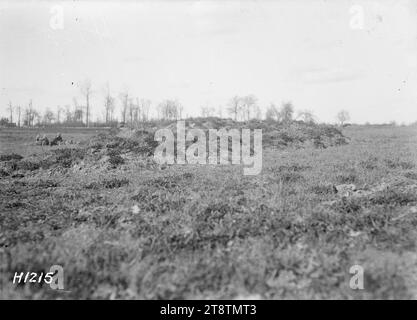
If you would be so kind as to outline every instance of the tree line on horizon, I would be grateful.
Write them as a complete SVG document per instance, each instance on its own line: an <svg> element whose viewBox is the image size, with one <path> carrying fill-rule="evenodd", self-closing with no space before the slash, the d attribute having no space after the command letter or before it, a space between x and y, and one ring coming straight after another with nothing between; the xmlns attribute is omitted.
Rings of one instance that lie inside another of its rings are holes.
<svg viewBox="0 0 417 320"><path fill-rule="evenodd" d="M73 105L58 106L54 111L47 107L43 113L35 109L31 99L25 109L18 105L14 106L10 100L7 106L9 117L0 118L0 125L33 127L34 126L71 126L80 127L115 126L121 123L132 127L151 120L176 120L184 118L184 108L178 100L172 99L166 99L156 105L153 110L156 117L150 117L152 102L148 99L138 98L131 94L127 88L123 89L117 97L111 94L109 83L104 86L103 92L102 121L97 116L96 121L91 121L91 98L93 93L91 80L87 80L78 86L84 102L80 104L77 98L73 96ZM311 123L317 122L317 119L311 110L302 110L295 112L294 106L290 101L282 103L279 108L274 102L269 105L263 113L254 94L243 96L234 95L228 102L225 111L221 106L217 109L207 105L200 108L200 117L223 117L223 110L232 119L236 121L248 121L252 119L262 119L279 122L288 122L295 120ZM335 116L342 126L351 118L346 110L342 110ZM120 118L116 116L116 101L120 101Z"/></svg>

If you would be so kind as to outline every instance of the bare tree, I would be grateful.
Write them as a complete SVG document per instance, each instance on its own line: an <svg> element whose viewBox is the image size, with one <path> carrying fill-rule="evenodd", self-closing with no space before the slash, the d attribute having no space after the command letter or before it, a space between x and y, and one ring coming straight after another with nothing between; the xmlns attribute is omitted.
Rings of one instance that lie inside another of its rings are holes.
<svg viewBox="0 0 417 320"><path fill-rule="evenodd" d="M68 124L72 122L73 120L73 115L70 108L70 105L66 105L65 108L65 122Z"/></svg>
<svg viewBox="0 0 417 320"><path fill-rule="evenodd" d="M83 107L78 104L78 100L74 97L73 96L74 112L74 122L76 122L82 125L83 123L84 116Z"/></svg>
<svg viewBox="0 0 417 320"><path fill-rule="evenodd" d="M256 107L257 100L256 96L252 95L248 95L241 98L242 110L244 120L246 117L246 120L250 120L252 111L255 111L255 105Z"/></svg>
<svg viewBox="0 0 417 320"><path fill-rule="evenodd" d="M111 96L110 87L108 83L106 84L105 93L105 101L104 105L105 109L105 123L107 124L112 121L115 104L115 98Z"/></svg>
<svg viewBox="0 0 417 320"><path fill-rule="evenodd" d="M147 99L140 99L140 102L138 102L140 105L140 109L142 121L144 121L145 122L149 120L149 113L151 104L151 100Z"/></svg>
<svg viewBox="0 0 417 320"><path fill-rule="evenodd" d="M74 112L74 122L79 123L81 125L83 125L83 111L80 109L76 109Z"/></svg>
<svg viewBox="0 0 417 320"><path fill-rule="evenodd" d="M36 110L32 110L32 123L33 123L32 125L36 124L35 123L35 121L37 125L38 123L39 125L41 117L39 112Z"/></svg>
<svg viewBox="0 0 417 320"><path fill-rule="evenodd" d="M21 106L19 105L15 108L17 109L18 121L18 127L21 127Z"/></svg>
<svg viewBox="0 0 417 320"><path fill-rule="evenodd" d="M9 101L8 105L8 109L10 113L10 122L12 125L13 121L13 113L14 109L11 101Z"/></svg>
<svg viewBox="0 0 417 320"><path fill-rule="evenodd" d="M201 116L204 117L210 117L214 116L215 112L215 108L213 107L211 107L207 105L202 107L201 108Z"/></svg>
<svg viewBox="0 0 417 320"><path fill-rule="evenodd" d="M8 126L9 124L9 119L6 117L1 117L0 120L0 126Z"/></svg>
<svg viewBox="0 0 417 320"><path fill-rule="evenodd" d="M235 96L229 101L227 110L229 114L233 116L235 121L237 121L238 116L242 108L242 100L239 96Z"/></svg>
<svg viewBox="0 0 417 320"><path fill-rule="evenodd" d="M257 105L254 105L253 109L254 113L254 117L255 119L260 120L262 117L262 112L260 107L256 104Z"/></svg>
<svg viewBox="0 0 417 320"><path fill-rule="evenodd" d="M54 115L52 111L49 108L45 110L43 117L43 123L46 125L50 125L54 119Z"/></svg>
<svg viewBox="0 0 417 320"><path fill-rule="evenodd" d="M135 125L137 126L141 119L141 106L140 101L138 97L136 97L136 103L134 104L133 117Z"/></svg>
<svg viewBox="0 0 417 320"><path fill-rule="evenodd" d="M133 101L133 98L129 98L128 105L128 113L130 125L130 127L133 127L133 125L135 118L136 106Z"/></svg>
<svg viewBox="0 0 417 320"><path fill-rule="evenodd" d="M350 116L348 112L349 111L343 110L342 110L336 115L337 119L340 123L341 126L342 124L342 127L345 122L350 120Z"/></svg>
<svg viewBox="0 0 417 320"><path fill-rule="evenodd" d="M57 124L60 124L61 118L62 111L63 112L65 111L62 107L58 105L57 107L56 114L56 120Z"/></svg>
<svg viewBox="0 0 417 320"><path fill-rule="evenodd" d="M30 99L28 106L25 111L25 117L24 124L25 124L30 127L30 126L34 126L34 122L35 118L38 119L39 115L36 110L33 109L32 99L31 101Z"/></svg>
<svg viewBox="0 0 417 320"><path fill-rule="evenodd" d="M115 98L112 97L111 103L109 107L109 113L108 118L109 122L113 122L115 120L114 118L115 102L116 101Z"/></svg>
<svg viewBox="0 0 417 320"><path fill-rule="evenodd" d="M122 118L122 122L125 123L126 121L127 112L129 104L129 93L127 89L124 90L124 91L120 93L119 97L122 103L122 108L121 112Z"/></svg>
<svg viewBox="0 0 417 320"><path fill-rule="evenodd" d="M291 122L293 117L294 112L294 108L291 102L284 102L282 105L280 112L280 116L282 121L285 123Z"/></svg>
<svg viewBox="0 0 417 320"><path fill-rule="evenodd" d="M90 100L92 93L92 84L90 80L88 79L82 83L80 88L81 94L85 97L86 103L86 123L87 127L89 127L90 107Z"/></svg>
<svg viewBox="0 0 417 320"><path fill-rule="evenodd" d="M271 103L269 107L267 108L265 116L267 120L269 120L280 121L281 117L280 111L278 109L274 103Z"/></svg>
<svg viewBox="0 0 417 320"><path fill-rule="evenodd" d="M24 122L23 120L24 125L29 127L31 126L30 119L30 109L31 108L27 107L25 109L25 113Z"/></svg>
<svg viewBox="0 0 417 320"><path fill-rule="evenodd" d="M166 120L171 120L178 119L180 115L181 105L177 100L171 100L167 99L169 100L165 100L158 105L158 111L161 119Z"/></svg>
<svg viewBox="0 0 417 320"><path fill-rule="evenodd" d="M178 119L182 119L183 109L184 109L182 104L179 104L178 109Z"/></svg>
<svg viewBox="0 0 417 320"><path fill-rule="evenodd" d="M73 120L76 124L77 123L82 126L84 123L84 110L83 106L79 105L77 100L74 96L73 100L74 106Z"/></svg>
<svg viewBox="0 0 417 320"><path fill-rule="evenodd" d="M218 106L217 115L219 118L222 118L222 107L220 106Z"/></svg>

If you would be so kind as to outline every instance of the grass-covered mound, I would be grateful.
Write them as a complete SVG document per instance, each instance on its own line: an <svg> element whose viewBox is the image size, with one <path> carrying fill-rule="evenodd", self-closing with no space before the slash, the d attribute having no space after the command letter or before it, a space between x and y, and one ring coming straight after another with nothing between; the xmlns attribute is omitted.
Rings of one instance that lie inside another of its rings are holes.
<svg viewBox="0 0 417 320"><path fill-rule="evenodd" d="M177 121L169 122L153 122L145 125L139 129L132 129L126 128L114 129L106 133L101 133L89 139L82 141L76 146L66 146L56 149L46 149L40 154L34 155L24 158L16 153L0 155L0 176L4 177L24 174L28 171L34 171L40 169L65 169L81 162L85 165L95 163L99 165L103 163L109 164L108 168L114 168L125 163L126 158L147 158L151 161L153 153L158 144L154 139L156 130L164 128L170 129L176 136ZM349 140L334 126L297 121L286 124L268 121L254 120L247 122L237 122L229 119L211 118L192 118L185 121L186 131L195 128L204 129L208 138L208 129L218 129L262 129L263 137L262 144L264 148L276 148L301 147L324 148L346 144ZM187 146L193 142L188 141Z"/></svg>
<svg viewBox="0 0 417 320"><path fill-rule="evenodd" d="M206 133L210 129L224 129L228 130L233 129L262 129L263 137L263 147L276 147L280 148L293 147L302 147L311 146L317 148L324 148L346 144L348 143L348 138L345 137L339 129L331 125L311 123L306 123L302 121L295 121L287 123L280 123L273 121L257 120L253 120L245 122L239 122L228 119L223 119L212 117L208 118L192 118L185 120L186 131L195 128L203 129ZM161 128L167 128L176 133L177 123L173 121L174 122L152 123L151 130L155 130Z"/></svg>

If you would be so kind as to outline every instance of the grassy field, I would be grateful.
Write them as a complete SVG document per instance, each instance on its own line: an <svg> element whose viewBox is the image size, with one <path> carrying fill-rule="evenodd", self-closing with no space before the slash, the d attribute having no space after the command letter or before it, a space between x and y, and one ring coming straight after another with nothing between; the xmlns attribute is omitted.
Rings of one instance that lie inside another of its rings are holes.
<svg viewBox="0 0 417 320"><path fill-rule="evenodd" d="M46 134L48 138L52 138L56 136L56 134L60 133L65 136L66 140L72 140L76 142L85 140L99 133L108 131L108 129L98 128L49 128L45 129L41 128L24 128L20 129L10 128L0 128L0 154L18 153L23 156L27 156L36 153L41 153L45 151L42 147L34 144L35 138L37 134L41 135ZM54 149L59 148L55 146Z"/></svg>
<svg viewBox="0 0 417 320"><path fill-rule="evenodd" d="M141 145L134 145L136 152L122 153L103 151L100 138L91 139L91 132L63 132L64 139L73 134L77 140L88 140L88 156L74 147L56 151L30 145L34 135L15 130L0 131L0 154L18 153L27 157L14 163L4 160L4 173L0 180L0 216L1 298L24 298L39 299L52 298L159 299L238 298L271 299L406 299L417 298L417 127L352 126L342 130L350 143L324 148L310 147L264 148L262 173L256 176L244 176L240 166L160 166L155 164ZM65 291L52 290L47 285L35 284L18 285L11 283L14 272L45 271L55 264L64 266ZM357 264L363 266L365 273L364 290L351 290L349 268ZM342 189L346 184L353 184L356 190ZM12 168L9 175L6 163Z"/></svg>

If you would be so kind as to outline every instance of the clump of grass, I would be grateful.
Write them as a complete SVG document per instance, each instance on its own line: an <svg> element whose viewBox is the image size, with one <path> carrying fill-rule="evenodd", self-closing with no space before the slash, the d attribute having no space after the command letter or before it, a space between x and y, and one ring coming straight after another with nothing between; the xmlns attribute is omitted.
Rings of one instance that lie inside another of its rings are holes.
<svg viewBox="0 0 417 320"><path fill-rule="evenodd" d="M357 175L355 172L351 171L349 172L345 172L341 173L336 176L336 181L339 183L344 184L353 183L357 182Z"/></svg>
<svg viewBox="0 0 417 320"><path fill-rule="evenodd" d="M128 184L129 184L129 180L125 178L120 179L118 178L114 178L110 179L107 179L102 182L103 186L108 189L119 188Z"/></svg>
<svg viewBox="0 0 417 320"><path fill-rule="evenodd" d="M23 170L32 171L40 169L48 169L58 167L68 168L75 162L82 159L86 156L86 150L77 148L62 148L53 150L44 157L40 159L20 160L11 160L7 162L7 166L13 171L18 170Z"/></svg>
<svg viewBox="0 0 417 320"><path fill-rule="evenodd" d="M312 168L309 166L304 166L296 164L292 165L283 165L276 168L272 168L271 170L274 177L276 177L284 182L292 183L305 180L304 179L303 175L299 172Z"/></svg>
<svg viewBox="0 0 417 320"><path fill-rule="evenodd" d="M8 154L0 155L0 161L4 161L19 160L23 159L23 156L19 155L20 154L10 153L12 154Z"/></svg>
<svg viewBox="0 0 417 320"><path fill-rule="evenodd" d="M404 175L405 177L410 179L417 180L417 172L413 171L407 171L409 172L405 172Z"/></svg>
<svg viewBox="0 0 417 320"><path fill-rule="evenodd" d="M287 165L279 166L278 169L279 172L287 171L291 171L298 172L307 170L313 168L310 166L306 166L295 164L291 164L293 165Z"/></svg>
<svg viewBox="0 0 417 320"><path fill-rule="evenodd" d="M170 176L166 176L168 177L161 177L154 179L153 179L147 183L150 187L151 185L157 188L164 189L173 189L177 187L179 187L179 181L178 181Z"/></svg>
<svg viewBox="0 0 417 320"><path fill-rule="evenodd" d="M25 207L25 204L22 202L18 200L13 200L15 201L11 201L6 204L5 207L10 209L14 209L18 208Z"/></svg>
<svg viewBox="0 0 417 320"><path fill-rule="evenodd" d="M185 174L176 175L172 175L164 176L153 179L150 180L146 182L146 185L149 186L155 187L158 189L173 189L181 186L181 182L188 181L194 177L195 176L191 173L183 173Z"/></svg>
<svg viewBox="0 0 417 320"><path fill-rule="evenodd" d="M283 172L279 174L278 178L284 182L291 183L293 183L305 180L304 179L304 177L300 174L296 172L290 171L286 172Z"/></svg>
<svg viewBox="0 0 417 320"><path fill-rule="evenodd" d="M389 189L378 193L373 196L369 200L371 204L375 205L396 206L404 206L417 201L417 196L414 192L408 191L402 191L393 189Z"/></svg>
<svg viewBox="0 0 417 320"><path fill-rule="evenodd" d="M35 186L38 188L54 188L58 186L58 183L56 181L50 180L46 179L48 180L41 180L37 181L34 185Z"/></svg>
<svg viewBox="0 0 417 320"><path fill-rule="evenodd" d="M116 150L109 150L108 149L107 154L109 157L109 162L112 166L114 168L125 163L125 160L121 157L120 152L119 152Z"/></svg>
<svg viewBox="0 0 417 320"><path fill-rule="evenodd" d="M29 171L33 171L39 169L41 166L39 162L32 161L26 160L22 160L17 163L17 169L25 170Z"/></svg>
<svg viewBox="0 0 417 320"><path fill-rule="evenodd" d="M417 195L410 191L402 191L389 189L365 197L344 197L334 204L333 207L336 211L343 213L356 213L360 211L364 208L371 208L377 206L389 207L404 206L411 204L417 203Z"/></svg>
<svg viewBox="0 0 417 320"><path fill-rule="evenodd" d="M40 168L47 169L55 165L56 165L56 161L46 158L48 159L44 159L20 160L21 161L14 160L8 161L6 165L10 171L22 170L29 171L34 171L40 169Z"/></svg>
<svg viewBox="0 0 417 320"><path fill-rule="evenodd" d="M85 185L84 188L86 189L90 189L95 190L100 189L101 186L99 182L94 181L92 182L91 182Z"/></svg>
<svg viewBox="0 0 417 320"><path fill-rule="evenodd" d="M315 148L319 148L322 149L326 148L326 146L322 140L320 136L316 137L314 137L313 140L313 145Z"/></svg>
<svg viewBox="0 0 417 320"><path fill-rule="evenodd" d="M119 188L128 184L129 184L129 180L125 178L118 178L114 177L114 178L105 179L99 182L94 181L90 183L85 186L86 189L95 189L95 190L99 189L103 187L107 189L110 189Z"/></svg>
<svg viewBox="0 0 417 320"><path fill-rule="evenodd" d="M371 156L366 159L359 162L359 165L363 168L368 170L372 170L376 168L377 168L378 160L378 158L376 157Z"/></svg>
<svg viewBox="0 0 417 320"><path fill-rule="evenodd" d="M216 202L214 203L210 203L204 210L200 215L201 219L205 220L215 218L215 219L219 219L223 217L225 215L233 212L233 208L229 203L223 202Z"/></svg>
<svg viewBox="0 0 417 320"><path fill-rule="evenodd" d="M384 161L387 167L393 169L398 169L398 168L406 170L413 169L415 166L413 162L409 161L404 161L398 158L394 159L385 159Z"/></svg>
<svg viewBox="0 0 417 320"><path fill-rule="evenodd" d="M320 185L315 185L310 188L310 191L316 194L321 195L329 195L337 193L337 191L334 185L328 184L318 184Z"/></svg>
<svg viewBox="0 0 417 320"><path fill-rule="evenodd" d="M56 158L56 162L60 165L64 167L70 167L75 161L84 159L87 153L86 149L76 148L63 148L59 149L53 150L53 154L54 153Z"/></svg>
<svg viewBox="0 0 417 320"><path fill-rule="evenodd" d="M356 213L362 210L363 206L363 202L359 198L351 197L344 197L333 205L333 209L337 211L338 212L346 214Z"/></svg>
<svg viewBox="0 0 417 320"><path fill-rule="evenodd" d="M91 140L89 146L92 150L110 149L121 154L131 152L145 156L149 156L153 154L154 149L158 146L158 142L154 140L153 134L145 130L136 131L132 131L132 136L128 138L124 137L117 136L113 134L100 134Z"/></svg>
<svg viewBox="0 0 417 320"><path fill-rule="evenodd" d="M25 175L18 173L13 174L11 177L14 178L23 178L24 176Z"/></svg>

